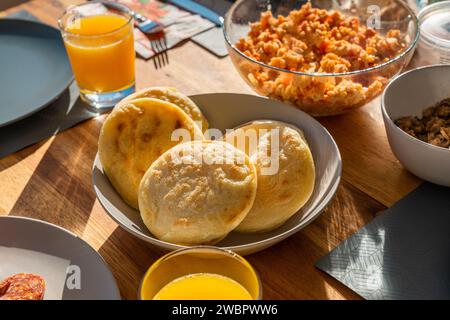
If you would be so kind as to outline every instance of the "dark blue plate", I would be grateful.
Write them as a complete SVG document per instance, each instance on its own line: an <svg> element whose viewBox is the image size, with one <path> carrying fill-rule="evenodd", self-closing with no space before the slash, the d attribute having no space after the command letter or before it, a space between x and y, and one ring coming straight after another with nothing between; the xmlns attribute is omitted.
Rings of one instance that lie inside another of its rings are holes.
<svg viewBox="0 0 450 320"><path fill-rule="evenodd" d="M38 22L6 18L0 20L0 127L24 118L40 110L58 97L69 85L74 80L61 35L58 29Z"/></svg>

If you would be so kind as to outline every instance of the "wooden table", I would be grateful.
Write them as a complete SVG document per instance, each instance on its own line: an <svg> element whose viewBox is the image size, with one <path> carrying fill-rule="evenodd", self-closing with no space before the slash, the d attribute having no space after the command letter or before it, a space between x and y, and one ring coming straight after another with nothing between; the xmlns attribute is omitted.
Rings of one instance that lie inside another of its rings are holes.
<svg viewBox="0 0 450 320"><path fill-rule="evenodd" d="M277 245L247 257L263 278L264 299L359 299L359 296L329 276L314 267L316 261L361 227L371 221L378 212L390 206L417 186L421 182L405 170L392 154L387 141L380 111L379 99L369 105L345 115L319 120L331 133L339 146L343 159L343 179L335 198L316 221L298 233ZM91 168L97 149L97 139L104 117L99 117L85 122L56 136L0 160L0 214L32 217L57 224L75 233L85 240L101 254L112 270L124 299L135 299L138 285L145 271L162 253L120 228L105 212L95 197L91 180ZM222 92L252 93L234 68L229 58L219 59L191 42L187 42L170 51L170 65L155 71L153 63L138 59L136 63L138 89L146 86L165 85L173 86L187 94ZM63 0L35 0L10 9L0 14L5 15L24 8L45 22L54 25L66 6L77 1Z"/></svg>

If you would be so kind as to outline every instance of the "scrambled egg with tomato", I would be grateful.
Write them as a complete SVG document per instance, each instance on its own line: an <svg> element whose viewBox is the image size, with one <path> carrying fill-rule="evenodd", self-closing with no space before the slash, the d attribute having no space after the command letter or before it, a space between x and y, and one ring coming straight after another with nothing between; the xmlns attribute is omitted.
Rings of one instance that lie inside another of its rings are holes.
<svg viewBox="0 0 450 320"><path fill-rule="evenodd" d="M249 57L270 66L290 71L309 73L343 73L370 68L388 61L404 51L406 45L399 30L391 30L382 36L373 29L361 24L357 17L345 17L341 12L312 8L310 3L306 3L298 10L291 11L288 16L274 17L270 11L263 12L259 21L251 24L247 37L240 39L236 44L236 48ZM267 68L258 68L247 62L243 62L240 67L243 72L248 71L248 80L262 94L291 102L313 115L328 115L340 113L363 104L381 92L389 77L393 76L401 68L398 64L379 71L355 75L335 76L303 76L280 72Z"/></svg>

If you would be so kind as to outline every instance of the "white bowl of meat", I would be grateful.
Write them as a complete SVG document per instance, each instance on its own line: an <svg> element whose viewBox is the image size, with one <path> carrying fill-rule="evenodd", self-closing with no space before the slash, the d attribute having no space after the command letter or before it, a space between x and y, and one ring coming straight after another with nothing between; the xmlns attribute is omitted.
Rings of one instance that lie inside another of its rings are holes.
<svg viewBox="0 0 450 320"><path fill-rule="evenodd" d="M450 65L434 65L416 69L405 73L394 79L386 88L382 97L382 112L388 138L392 151L405 168L417 176L430 182L450 187Z"/></svg>

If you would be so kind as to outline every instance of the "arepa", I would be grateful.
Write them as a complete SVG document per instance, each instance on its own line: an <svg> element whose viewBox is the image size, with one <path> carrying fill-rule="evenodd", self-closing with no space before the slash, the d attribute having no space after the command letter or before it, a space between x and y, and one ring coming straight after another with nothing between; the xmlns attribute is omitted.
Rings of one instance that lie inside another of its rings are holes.
<svg viewBox="0 0 450 320"><path fill-rule="evenodd" d="M252 206L255 198L257 185L256 170L246 154L226 143L217 141L194 141L178 145L166 152L153 163L143 178L139 190L139 206L142 219L145 224L154 235L161 240L182 245L215 244L221 240L243 220Z"/></svg>
<svg viewBox="0 0 450 320"><path fill-rule="evenodd" d="M199 108L191 99L184 94L180 92L175 88L169 87L149 87L136 92L123 99L119 104L132 100L140 98L153 98L158 99L175 104L181 109L189 116L200 126L204 133L208 128L208 122Z"/></svg>
<svg viewBox="0 0 450 320"><path fill-rule="evenodd" d="M247 153L257 169L258 188L253 206L244 220L236 229L240 232L253 233L265 232L277 228L303 207L313 192L315 179L315 167L311 152L301 130L291 125L276 121L266 120L268 121L255 121L241 126L222 138ZM253 137L253 145L250 141L249 137ZM238 139L246 142L240 144Z"/></svg>
<svg viewBox="0 0 450 320"><path fill-rule="evenodd" d="M98 147L100 160L105 172L113 186L127 204L138 209L138 190L140 182L145 173L150 166L159 156L172 147L183 141L177 138L171 137L176 129L185 129L182 133L186 133L190 140L203 139L203 134L188 115L179 108L173 104L156 99L142 98L122 103L108 116L103 125L100 134Z"/></svg>

